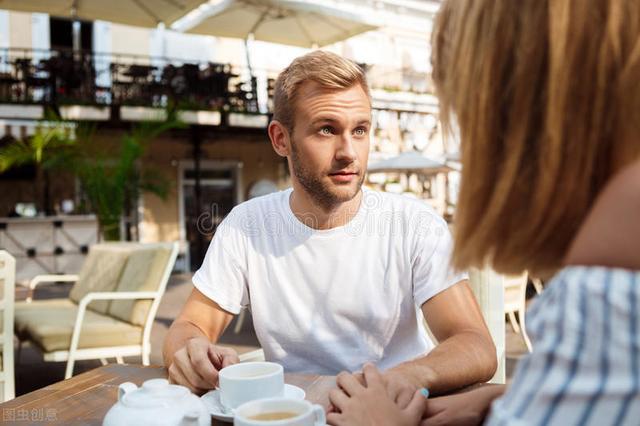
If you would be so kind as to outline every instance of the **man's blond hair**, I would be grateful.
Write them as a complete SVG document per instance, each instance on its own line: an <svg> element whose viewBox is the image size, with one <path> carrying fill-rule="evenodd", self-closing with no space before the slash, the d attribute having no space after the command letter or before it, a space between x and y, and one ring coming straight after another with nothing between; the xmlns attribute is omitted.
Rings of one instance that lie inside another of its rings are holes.
<svg viewBox="0 0 640 426"><path fill-rule="evenodd" d="M295 105L297 98L297 92L300 85L305 82L312 81L317 83L324 88L338 90L350 88L358 83L370 99L370 94L364 70L356 63L331 52L323 51L315 51L297 58L285 69L279 75L275 84L273 119L280 122L292 132L295 116Z"/></svg>

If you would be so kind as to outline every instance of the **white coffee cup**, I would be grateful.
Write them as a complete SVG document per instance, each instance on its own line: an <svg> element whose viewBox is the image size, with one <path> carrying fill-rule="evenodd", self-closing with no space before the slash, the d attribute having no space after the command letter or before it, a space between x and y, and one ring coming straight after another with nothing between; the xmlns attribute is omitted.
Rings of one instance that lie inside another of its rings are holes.
<svg viewBox="0 0 640 426"><path fill-rule="evenodd" d="M234 426L261 426L265 425L274 426L326 426L325 410L319 405L315 405L305 400L286 398L270 398L252 401L244 404L238 407L235 412L234 421ZM275 417L283 413L288 413L290 416L286 418L276 419L259 419L255 417L266 417L270 416Z"/></svg>
<svg viewBox="0 0 640 426"><path fill-rule="evenodd" d="M284 394L284 374L283 367L279 364L268 362L247 362L233 365L222 369L219 373L219 379L220 401L226 409L232 410L247 402L262 398L267 398L282 397Z"/></svg>

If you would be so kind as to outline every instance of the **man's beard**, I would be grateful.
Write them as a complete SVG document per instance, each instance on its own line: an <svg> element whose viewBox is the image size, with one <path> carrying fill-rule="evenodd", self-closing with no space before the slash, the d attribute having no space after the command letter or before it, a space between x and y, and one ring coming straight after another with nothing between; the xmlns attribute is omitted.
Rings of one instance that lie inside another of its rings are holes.
<svg viewBox="0 0 640 426"><path fill-rule="evenodd" d="M323 178L327 175L319 175L310 170L303 164L304 160L300 160L299 153L292 142L291 160L293 173L307 193L309 194L315 203L325 211L331 210L336 206L340 204L351 200L359 193L364 181L364 173L360 173L357 183L352 191L335 191ZM348 166L351 163L336 167L336 171Z"/></svg>

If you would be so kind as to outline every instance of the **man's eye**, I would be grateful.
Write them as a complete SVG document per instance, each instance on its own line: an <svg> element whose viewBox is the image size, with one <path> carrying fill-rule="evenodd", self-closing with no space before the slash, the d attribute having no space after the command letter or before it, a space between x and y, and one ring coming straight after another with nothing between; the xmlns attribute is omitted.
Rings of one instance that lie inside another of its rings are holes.
<svg viewBox="0 0 640 426"><path fill-rule="evenodd" d="M324 135L330 135L333 133L333 129L329 126L325 126L320 129L320 133Z"/></svg>
<svg viewBox="0 0 640 426"><path fill-rule="evenodd" d="M359 128L355 130L354 133L356 136L365 136L366 134L366 129L362 128Z"/></svg>

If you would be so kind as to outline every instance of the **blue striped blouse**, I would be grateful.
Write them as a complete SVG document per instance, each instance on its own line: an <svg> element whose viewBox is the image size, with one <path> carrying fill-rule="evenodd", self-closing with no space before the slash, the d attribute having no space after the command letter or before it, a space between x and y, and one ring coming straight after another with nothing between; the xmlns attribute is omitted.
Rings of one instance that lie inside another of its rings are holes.
<svg viewBox="0 0 640 426"><path fill-rule="evenodd" d="M563 269L532 305L527 315L527 328L533 344L533 352L522 359L518 365L511 385L505 395L494 402L488 425L640 425L640 316L638 310L640 303L640 272L614 268L574 266Z"/></svg>

